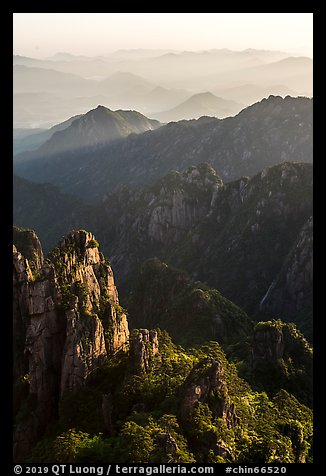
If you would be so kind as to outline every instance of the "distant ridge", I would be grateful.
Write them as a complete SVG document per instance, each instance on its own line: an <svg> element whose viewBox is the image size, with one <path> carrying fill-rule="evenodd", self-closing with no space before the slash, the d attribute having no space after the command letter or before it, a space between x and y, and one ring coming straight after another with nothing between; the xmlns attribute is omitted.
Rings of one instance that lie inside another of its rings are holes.
<svg viewBox="0 0 326 476"><path fill-rule="evenodd" d="M121 117L123 113L140 121L143 125L144 119L147 128L153 128L153 124L141 114L130 111L111 111L104 108L91 111L73 123L67 130L56 133L40 150L21 155L22 161L15 163L15 174L36 182L49 182L61 187L64 191L91 200L98 199L121 183L135 186L148 183L172 170L183 170L187 167L203 162L208 162L217 170L223 181L228 182L246 176L252 176L266 167L285 161L312 162L312 121L313 99L271 96L244 109L237 116L220 119L212 117L203 117L196 120L172 122L155 130L148 130L141 134L131 134L127 137L121 137L121 130L111 129L115 134L111 139L120 134L120 139L112 141L109 136L109 127L102 124L112 124L114 117L117 122L116 126L121 129L126 120ZM77 147L66 153L62 153L62 147ZM128 129L123 131L125 135L132 131ZM154 128L160 123L155 122Z"/></svg>
<svg viewBox="0 0 326 476"><path fill-rule="evenodd" d="M177 121L187 119L196 119L202 116L214 116L220 118L222 118L236 114L242 109L242 105L232 100L227 100L216 96L210 92L205 92L203 93L195 94L185 101L172 109L151 115L163 122Z"/></svg>
<svg viewBox="0 0 326 476"><path fill-rule="evenodd" d="M125 111L123 110L113 111L101 105L92 110L72 121L68 127L62 130L55 132L39 149L34 152L17 155L17 161L21 161L32 156L39 156L50 155L70 151L78 151L93 146L101 146L108 143L113 140L125 137L132 133L137 134L160 127L159 121L149 119L137 111Z"/></svg>

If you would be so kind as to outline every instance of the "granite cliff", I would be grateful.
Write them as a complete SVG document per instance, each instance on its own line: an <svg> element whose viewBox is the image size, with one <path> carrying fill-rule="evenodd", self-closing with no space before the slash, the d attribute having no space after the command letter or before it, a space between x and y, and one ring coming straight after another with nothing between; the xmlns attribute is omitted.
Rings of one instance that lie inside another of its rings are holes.
<svg viewBox="0 0 326 476"><path fill-rule="evenodd" d="M295 322L308 337L312 337L312 221L312 203L313 169L311 164L285 162L272 167L268 167L252 178L244 177L234 182L224 184L212 167L206 164L191 167L182 174L178 172L171 173L150 186L135 191L125 188L108 195L98 210L104 210L109 222L94 225L105 249L110 241L112 264L119 274L119 285L122 291L133 289L141 279L140 272L143 261L155 256L169 265L186 270L194 281L200 280L212 288L216 288L227 298L258 319L278 315L281 319ZM138 320L137 325L146 326Z"/></svg>
<svg viewBox="0 0 326 476"><path fill-rule="evenodd" d="M40 244L34 233L15 229L14 238L16 244L13 251L14 268L14 378L16 385L15 404L18 417L15 429L15 456L19 458L25 454L40 436L50 421L57 415L60 399L67 392L77 392L97 369L113 354L127 349L129 334L127 318L119 303L111 267L99 251L97 242L92 234L82 230L73 232L63 239L44 261ZM22 254L19 249L25 252L29 259ZM25 391L20 393L21 386Z"/></svg>
<svg viewBox="0 0 326 476"><path fill-rule="evenodd" d="M307 324L307 317L312 320L313 298L313 217L310 217L300 231L279 273L268 289L260 304L260 309L270 315L278 315L289 321L296 319L306 336L312 341L313 336L311 327Z"/></svg>

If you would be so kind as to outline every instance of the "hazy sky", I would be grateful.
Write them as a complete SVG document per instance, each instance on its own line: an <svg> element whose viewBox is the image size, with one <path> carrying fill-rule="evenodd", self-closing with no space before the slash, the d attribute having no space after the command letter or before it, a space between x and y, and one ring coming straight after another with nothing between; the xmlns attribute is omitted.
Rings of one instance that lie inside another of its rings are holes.
<svg viewBox="0 0 326 476"><path fill-rule="evenodd" d="M14 54L43 58L60 51L83 55L105 55L118 49L149 48L185 50L199 50L217 48L228 48L237 50L253 48L281 50L312 57L313 33L313 13L308 13L13 13L14 31Z"/></svg>

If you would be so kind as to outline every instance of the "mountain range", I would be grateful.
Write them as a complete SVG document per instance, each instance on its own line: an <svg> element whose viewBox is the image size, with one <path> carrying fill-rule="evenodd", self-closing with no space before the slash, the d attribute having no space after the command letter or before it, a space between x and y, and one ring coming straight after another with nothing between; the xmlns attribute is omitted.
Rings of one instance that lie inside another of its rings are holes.
<svg viewBox="0 0 326 476"><path fill-rule="evenodd" d="M173 109L194 95L210 92L224 100L234 101L245 107L270 95L312 96L312 59L303 57L294 57L279 51L250 50L236 51L223 49L198 52L187 51L183 52L171 51L160 52L139 50L117 53L104 57L92 58L61 54L57 57L43 60L17 56L13 56L14 76L14 127L50 127L75 115L82 114L100 104L112 109L135 109L149 117L159 113ZM217 111L217 117L234 114L232 107ZM198 111L194 110L195 117L188 117L192 110L186 109L181 119L195 118ZM215 110L213 97L211 109Z"/></svg>
<svg viewBox="0 0 326 476"><path fill-rule="evenodd" d="M102 147L112 141L133 134L137 134L160 127L161 124L155 120L151 120L136 111L112 111L102 106L96 108L83 115L78 116L50 129L47 133L49 137L44 132L35 139L41 140L41 146L35 151L22 153L15 157L15 163L27 161L36 157L43 160L46 156L50 157L57 154L70 153L78 154L81 148L83 153L91 148L94 153L97 147ZM33 140L33 135L28 138Z"/></svg>
<svg viewBox="0 0 326 476"><path fill-rule="evenodd" d="M152 114L152 116L158 119L162 122L178 121L188 119L196 119L202 116L214 116L221 118L234 115L242 110L242 105L232 100L227 100L216 96L209 92L204 93L200 93L192 96L182 103L170 110L159 113Z"/></svg>
<svg viewBox="0 0 326 476"><path fill-rule="evenodd" d="M70 126L72 122L81 116L74 116L67 120L48 129L13 129L13 152L14 156L22 152L29 150L35 150L43 144L49 139L50 139L55 132L60 131Z"/></svg>
<svg viewBox="0 0 326 476"><path fill-rule="evenodd" d="M14 464L105 464L109 462L151 464L211 463L270 465L312 462L313 292L313 101L310 97L311 59L262 50L233 51L225 49L197 52L121 50L104 57L74 56L63 52L41 61L14 56L14 156L13 199L13 368Z"/></svg>
<svg viewBox="0 0 326 476"><path fill-rule="evenodd" d="M60 187L64 191L89 200L100 199L119 184L126 184L136 186L151 182L173 169L181 171L192 165L207 161L217 170L223 181L231 181L246 175L253 176L265 167L285 161L312 162L312 100L307 98L276 97L272 96L241 111L237 116L222 119L203 117L197 120L174 122L138 135L133 135L99 146L99 140L93 148L97 129L103 130L103 135L107 134L102 124L102 110L104 117L115 117L119 121L119 113L105 112L105 108L97 108L71 124L66 130L57 133L38 150L24 153L16 157L14 172L18 175L36 182L49 182ZM65 137L65 147L69 147L69 151L62 153L61 137ZM82 150L79 146L86 143L90 135L92 138L87 149ZM143 117L147 128L152 129L154 124Z"/></svg>
<svg viewBox="0 0 326 476"><path fill-rule="evenodd" d="M225 184L208 164L193 166L182 173L172 172L150 185L135 190L122 186L112 192L100 203L93 205L86 205L76 198L60 193L57 188L42 184L33 184L17 177L14 183L14 221L17 225L34 228L40 234L47 250L63 235L72 228L86 228L94 230L99 237L117 273L119 284L127 301L142 264L145 260L154 256L189 272L193 279L202 281L220 290L225 296L257 318L276 314L286 321L291 320L297 323L308 338L312 339L312 183L312 164L287 162L268 168L251 179L245 178ZM280 287L280 281L288 269L292 269L291 279L280 288L291 294L285 305L277 291Z"/></svg>

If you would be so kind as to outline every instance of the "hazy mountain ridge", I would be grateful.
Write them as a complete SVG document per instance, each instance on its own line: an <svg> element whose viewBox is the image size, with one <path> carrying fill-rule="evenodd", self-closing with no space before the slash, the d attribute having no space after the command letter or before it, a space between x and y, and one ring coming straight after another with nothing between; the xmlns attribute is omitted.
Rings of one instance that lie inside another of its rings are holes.
<svg viewBox="0 0 326 476"><path fill-rule="evenodd" d="M216 96L209 92L204 93L199 93L192 96L182 103L170 110L152 114L153 117L158 119L162 122L178 121L182 120L197 119L203 116L214 116L221 118L232 116L238 113L243 107L242 105L232 100L227 100Z"/></svg>
<svg viewBox="0 0 326 476"><path fill-rule="evenodd" d="M13 89L15 94L20 93L33 92L38 93L44 91L63 94L70 96L72 92L74 96L88 93L90 89L97 83L83 78L75 74L59 72L52 69L41 68L18 65L13 66Z"/></svg>
<svg viewBox="0 0 326 476"><path fill-rule="evenodd" d="M314 240L313 93L314 78L313 37L315 14L309 13L13 13L13 175L12 450L4 453L14 461L14 472L63 473L122 472L127 463L149 476L156 472L193 472L219 472L224 464L226 473L289 473L319 462L318 437L314 433L314 419L319 420L314 384L314 342L318 344L313 324L313 274ZM204 469L186 469L187 463Z"/></svg>
<svg viewBox="0 0 326 476"><path fill-rule="evenodd" d="M52 128L53 134L43 143L39 149L34 152L27 152L16 157L16 162L28 160L31 158L40 157L42 161L44 157L67 152L84 153L91 147L100 147L114 140L133 134L138 134L148 130L154 130L162 125L156 120L151 120L136 111L111 111L103 106L99 106L95 109L90 111L85 114L69 120L62 125L56 126Z"/></svg>
<svg viewBox="0 0 326 476"><path fill-rule="evenodd" d="M23 137L19 137L15 138L15 128L14 131L13 146L14 156L22 152L29 150L34 150L38 148L51 138L54 133L58 131L63 130L70 126L72 122L76 119L80 118L82 116L75 116L67 120L54 126L49 129L32 131L25 130Z"/></svg>
<svg viewBox="0 0 326 476"><path fill-rule="evenodd" d="M100 70L102 74L106 70L106 75L119 70L133 72L137 74L136 70L148 72L146 66L162 62L166 63L170 61L184 65L190 60L193 62L200 61L201 66L217 61L226 62L232 65L236 68L249 61L255 65L263 63L274 62L289 57L289 54L281 51L274 51L249 49L241 51L235 51L228 49L214 49L203 51L177 51L133 50L117 51L106 57L81 57L64 53L65 56L55 58L41 59L30 58L17 55L13 55L13 64L28 65L43 65L48 68L52 68L62 72L72 72L90 77L89 71L96 71Z"/></svg>
<svg viewBox="0 0 326 476"><path fill-rule="evenodd" d="M216 96L220 96L226 99L230 99L242 103L246 103L251 104L261 100L264 97L268 97L271 95L284 97L289 96L295 97L299 96L298 92L292 90L284 85L278 84L268 87L264 87L258 86L254 84L242 84L242 85L230 87L229 88L219 89L213 92Z"/></svg>
<svg viewBox="0 0 326 476"><path fill-rule="evenodd" d="M87 216L87 208L83 202L71 195L62 193L58 188L48 183L39 184L30 182L14 175L13 178L13 223L20 227L31 228L37 230L38 234L42 239L43 245L43 249L47 252L56 245L57 241L69 231L74 228L85 228L84 224L84 220Z"/></svg>
<svg viewBox="0 0 326 476"><path fill-rule="evenodd" d="M223 119L209 118L171 123L156 130L118 140L98 150L78 150L78 154L54 154L50 147L46 154L36 151L21 155L21 161L15 165L14 170L16 174L33 181L53 183L68 192L87 199L99 199L119 184L128 184L134 186L149 183L172 170L185 170L188 166L206 161L212 164L224 181L232 181L244 175L252 176L264 168L285 161L312 161L312 112L313 100L306 98L276 97L272 96L243 110L236 116ZM60 133L66 133L70 128Z"/></svg>
<svg viewBox="0 0 326 476"><path fill-rule="evenodd" d="M210 91L223 99L236 101L246 106L272 94L312 95L312 59L304 57L294 57L284 52L257 50L234 51L222 49L197 52L166 52L159 54L149 50L144 52L136 51L121 52L107 57L83 58L67 55L63 58L44 60L14 56L14 95L42 91L46 94L56 94L63 104L59 106L49 100L41 106L36 106L32 99L21 105L17 97L14 112L15 127L52 125L73 115L80 114L100 103L112 109L134 108L147 115L172 109L192 95ZM225 97L220 93L226 89L236 88L248 83L256 89L254 96L243 88L240 99L238 90L233 98L228 91ZM164 97L152 98L150 89L164 88L169 91ZM100 95L105 96L101 102L91 98ZM79 102L71 103L70 98L79 98Z"/></svg>

